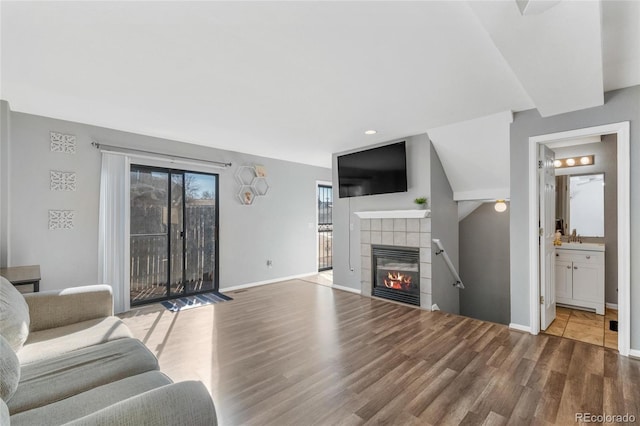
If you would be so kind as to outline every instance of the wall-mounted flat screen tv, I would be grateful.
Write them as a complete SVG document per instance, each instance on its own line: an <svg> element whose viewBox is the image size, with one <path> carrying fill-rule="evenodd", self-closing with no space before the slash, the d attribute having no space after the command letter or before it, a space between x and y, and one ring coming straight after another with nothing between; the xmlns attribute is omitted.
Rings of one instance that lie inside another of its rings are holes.
<svg viewBox="0 0 640 426"><path fill-rule="evenodd" d="M339 197L342 198L400 192L407 192L406 145L404 141L353 153L342 155L337 157L339 188Z"/></svg>

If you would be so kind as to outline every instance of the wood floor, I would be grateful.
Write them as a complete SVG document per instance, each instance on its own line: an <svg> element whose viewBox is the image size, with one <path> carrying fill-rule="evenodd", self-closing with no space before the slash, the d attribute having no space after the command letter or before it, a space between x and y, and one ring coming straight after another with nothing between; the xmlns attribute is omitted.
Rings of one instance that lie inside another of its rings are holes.
<svg viewBox="0 0 640 426"><path fill-rule="evenodd" d="M221 425L339 425L384 424L412 425L485 424L575 424L575 412L640 415L640 361L620 357L616 351L568 339L546 335L535 336L510 330L505 326L438 312L430 312L365 297L298 280L227 293L236 300L171 314L157 304L121 315L134 333L158 356L162 371L176 381L193 379L203 381L212 393Z"/></svg>

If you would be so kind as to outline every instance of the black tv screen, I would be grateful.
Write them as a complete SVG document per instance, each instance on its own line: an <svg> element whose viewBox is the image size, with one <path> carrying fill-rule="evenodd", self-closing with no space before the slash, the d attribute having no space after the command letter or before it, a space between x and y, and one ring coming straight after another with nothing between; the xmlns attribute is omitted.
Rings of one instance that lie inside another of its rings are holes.
<svg viewBox="0 0 640 426"><path fill-rule="evenodd" d="M406 148L405 141L395 143L349 154L338 156L337 161L338 166L339 196L341 198L400 192L407 192Z"/></svg>

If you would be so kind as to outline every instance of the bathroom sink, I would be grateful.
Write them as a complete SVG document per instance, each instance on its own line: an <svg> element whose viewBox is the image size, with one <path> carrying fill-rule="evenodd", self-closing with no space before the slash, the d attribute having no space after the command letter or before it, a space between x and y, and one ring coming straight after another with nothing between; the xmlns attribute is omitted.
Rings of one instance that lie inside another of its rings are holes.
<svg viewBox="0 0 640 426"><path fill-rule="evenodd" d="M596 251L601 251L601 252L605 251L605 245L596 243L584 243L572 242L570 243L564 243L560 246L556 246L556 249L573 250Z"/></svg>

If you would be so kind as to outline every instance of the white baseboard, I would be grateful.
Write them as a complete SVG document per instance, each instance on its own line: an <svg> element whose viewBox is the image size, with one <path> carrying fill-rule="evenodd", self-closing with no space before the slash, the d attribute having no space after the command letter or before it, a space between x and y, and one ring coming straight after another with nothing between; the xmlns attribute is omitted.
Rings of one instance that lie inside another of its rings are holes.
<svg viewBox="0 0 640 426"><path fill-rule="evenodd" d="M356 294L361 294L361 290L343 286L335 284L331 285L333 286L329 286L332 288L344 291L349 292Z"/></svg>
<svg viewBox="0 0 640 426"><path fill-rule="evenodd" d="M513 323L509 323L509 328L513 330L520 331L528 333L531 333L531 327Z"/></svg>
<svg viewBox="0 0 640 426"><path fill-rule="evenodd" d="M605 303L606 308L618 310L618 306L617 304L609 303Z"/></svg>
<svg viewBox="0 0 640 426"><path fill-rule="evenodd" d="M629 349L629 351L628 356L632 358L640 359L640 350L633 349Z"/></svg>
<svg viewBox="0 0 640 426"><path fill-rule="evenodd" d="M276 278L267 280L249 283L228 287L220 288L219 291L222 292L227 292L242 289L260 286L285 281L316 275L317 273L316 271L312 272L283 277Z"/></svg>

